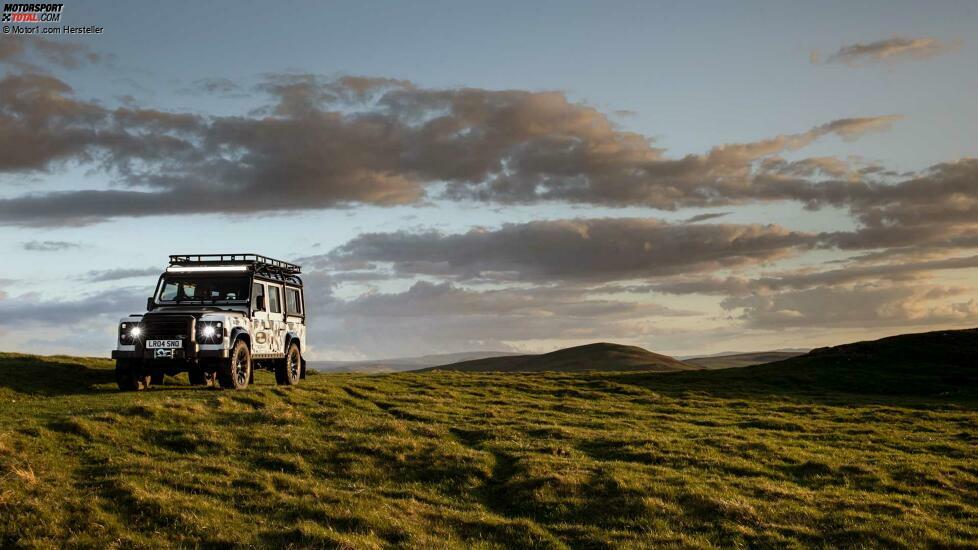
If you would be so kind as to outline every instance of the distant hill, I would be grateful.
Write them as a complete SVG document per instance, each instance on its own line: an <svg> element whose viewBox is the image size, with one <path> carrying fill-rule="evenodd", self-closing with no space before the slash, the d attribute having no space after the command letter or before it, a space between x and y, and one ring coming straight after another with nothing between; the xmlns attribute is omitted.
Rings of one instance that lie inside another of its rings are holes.
<svg viewBox="0 0 978 550"><path fill-rule="evenodd" d="M308 361L308 367L321 372L348 373L352 372L376 374L398 372L445 364L484 358L521 355L513 352L491 351L470 351L466 352L439 354L433 354L421 356L358 361Z"/></svg>
<svg viewBox="0 0 978 550"><path fill-rule="evenodd" d="M684 362L700 366L704 368L713 370L717 369L736 368L780 361L806 354L806 351L775 351L740 353L728 353L682 359Z"/></svg>
<svg viewBox="0 0 978 550"><path fill-rule="evenodd" d="M811 391L877 394L932 396L945 395L978 395L978 329L965 329L899 335L876 340L815 349L806 354L784 360L737 369L729 369L713 373L716 377L708 382L713 385L725 382L731 386L742 382L781 387L807 388Z"/></svg>
<svg viewBox="0 0 978 550"><path fill-rule="evenodd" d="M573 372L601 370L612 371L636 371L669 372L688 370L698 370L702 368L665 355L657 354L636 346L629 346L610 343L594 343L537 355L517 355L487 358L458 362L421 369L419 371L446 370L476 372L537 372L550 371Z"/></svg>

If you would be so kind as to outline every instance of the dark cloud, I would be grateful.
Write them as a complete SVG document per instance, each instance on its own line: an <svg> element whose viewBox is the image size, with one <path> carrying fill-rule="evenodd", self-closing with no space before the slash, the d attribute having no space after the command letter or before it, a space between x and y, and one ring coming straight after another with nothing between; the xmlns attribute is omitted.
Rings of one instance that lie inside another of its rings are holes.
<svg viewBox="0 0 978 550"><path fill-rule="evenodd" d="M55 163L68 160L91 161L90 150L97 142L98 133L93 129L105 121L105 111L95 104L68 99L73 91L68 85L54 77L36 74L12 74L0 79L0 152L0 171L47 170ZM0 221L6 218L5 213L0 215Z"/></svg>
<svg viewBox="0 0 978 550"><path fill-rule="evenodd" d="M475 229L463 234L445 234L433 231L421 233L405 232L362 234L329 254L302 259L305 263L325 268L341 269L378 263L390 264L393 271L403 276L424 274L460 279L533 280L617 280L706 271L744 266L783 258L815 245L816 236L771 225L695 225L671 224L652 219L636 218L612 218L545 221L505 225L495 230Z"/></svg>
<svg viewBox="0 0 978 550"><path fill-rule="evenodd" d="M726 216L730 214L730 212L719 212L715 213L706 213L693 216L684 220L684 223L696 223L710 220Z"/></svg>
<svg viewBox="0 0 978 550"><path fill-rule="evenodd" d="M825 59L825 63L841 63L852 65L890 61L897 61L930 58L957 49L961 45L959 41L945 43L933 38L913 38L896 37L868 43L858 43L841 47L838 51L830 55ZM820 56L813 52L811 59L815 63L819 62Z"/></svg>
<svg viewBox="0 0 978 550"><path fill-rule="evenodd" d="M324 208L363 204L387 205L410 204L436 197L513 203L549 200L622 206L642 205L669 209L737 203L750 200L802 200L814 207L844 198L844 189L789 177L799 171L756 169L757 161L804 147L820 137L834 135L847 139L888 128L896 116L839 119L804 132L750 143L719 146L704 154L670 160L643 135L620 130L605 114L555 92L497 91L467 88L444 90L420 89L408 82L381 78L346 77L329 81L308 75L279 75L259 87L273 102L249 116L205 116L126 107L112 110L77 98L68 84L49 76L21 74L0 79L0 145L5 149L0 171L46 171L67 160L95 165L116 175L125 188L26 195L0 200L0 223L28 225L78 225L114 217L213 212L229 213ZM444 195L435 194L432 185L444 186ZM223 87L228 83L208 82L203 84Z"/></svg>
<svg viewBox="0 0 978 550"><path fill-rule="evenodd" d="M47 252L56 251L60 251L79 248L82 246L79 243L63 241L56 241L46 240L44 241L30 241L22 243L22 249L29 251Z"/></svg>
<svg viewBox="0 0 978 550"><path fill-rule="evenodd" d="M974 246L978 235L978 159L965 159L955 162L939 164L912 178L890 183L848 183L834 182L826 185L810 198L814 202L847 207L862 226L855 231L839 232L827 236L840 248L853 249L917 246L929 246L953 248Z"/></svg>

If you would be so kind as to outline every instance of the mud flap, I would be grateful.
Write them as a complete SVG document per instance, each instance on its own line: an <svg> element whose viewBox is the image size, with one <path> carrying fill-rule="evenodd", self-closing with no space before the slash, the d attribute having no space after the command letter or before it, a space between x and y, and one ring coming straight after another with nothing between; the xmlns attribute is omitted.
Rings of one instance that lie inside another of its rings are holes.
<svg viewBox="0 0 978 550"><path fill-rule="evenodd" d="M300 379L305 379L306 377L306 361L303 357L301 360Z"/></svg>

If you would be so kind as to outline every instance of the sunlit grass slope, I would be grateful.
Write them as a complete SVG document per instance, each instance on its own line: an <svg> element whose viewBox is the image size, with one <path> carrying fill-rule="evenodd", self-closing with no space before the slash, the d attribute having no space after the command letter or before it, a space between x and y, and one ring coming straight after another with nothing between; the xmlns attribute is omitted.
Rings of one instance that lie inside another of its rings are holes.
<svg viewBox="0 0 978 550"><path fill-rule="evenodd" d="M758 546L969 547L978 539L978 406L973 385L886 386L886 396L857 385L846 391L799 367L790 375L757 382L747 368L713 372L650 373L492 374L443 372L376 376L314 375L295 388L278 388L264 375L247 391L233 392L188 387L182 377L157 390L126 394L115 391L109 361L0 355L0 547L224 547L236 544L303 548L458 547L707 547ZM882 365L865 369L884 377Z"/></svg>

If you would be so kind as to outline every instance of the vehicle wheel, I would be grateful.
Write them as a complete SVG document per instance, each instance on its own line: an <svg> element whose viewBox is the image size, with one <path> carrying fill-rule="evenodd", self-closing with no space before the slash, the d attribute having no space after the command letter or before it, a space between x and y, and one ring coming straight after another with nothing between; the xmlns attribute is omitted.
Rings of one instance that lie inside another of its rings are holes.
<svg viewBox="0 0 978 550"><path fill-rule="evenodd" d="M299 348L296 344L291 344L283 361L276 362L275 375L277 384L282 385L294 385L298 383L300 377L301 363L301 354Z"/></svg>
<svg viewBox="0 0 978 550"><path fill-rule="evenodd" d="M149 387L151 383L151 378L149 374L145 374L139 361L134 361L119 359L116 363L115 371L117 383L120 390L125 391L140 391Z"/></svg>
<svg viewBox="0 0 978 550"><path fill-rule="evenodd" d="M218 380L222 388L227 389L243 389L247 387L251 376L251 370L252 366L250 352L246 343L239 339L235 344L231 352L228 360L222 363L218 371Z"/></svg>
<svg viewBox="0 0 978 550"><path fill-rule="evenodd" d="M155 386L164 384L164 379L165 375L162 370L155 370L151 372L151 384Z"/></svg>

